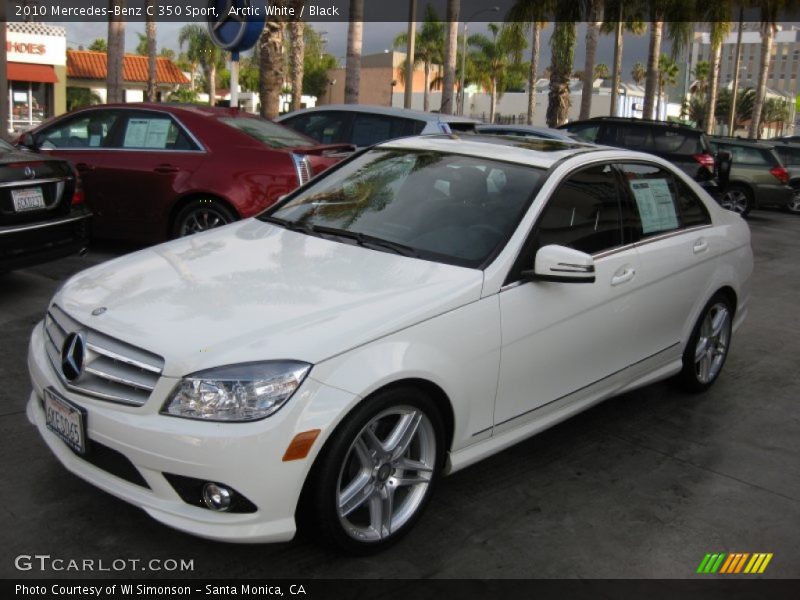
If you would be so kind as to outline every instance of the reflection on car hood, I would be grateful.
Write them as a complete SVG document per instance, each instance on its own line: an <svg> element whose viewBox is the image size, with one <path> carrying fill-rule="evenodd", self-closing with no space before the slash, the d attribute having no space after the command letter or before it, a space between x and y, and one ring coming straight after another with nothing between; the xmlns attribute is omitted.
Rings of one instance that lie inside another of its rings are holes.
<svg viewBox="0 0 800 600"><path fill-rule="evenodd" d="M71 278L56 297L56 302L82 324L165 357L165 375L180 376L205 368L240 362L273 359L297 359L314 363L480 298L483 272L372 250L289 231L253 218L201 234L155 246L92 268ZM106 306L104 314L92 316L92 310Z"/></svg>

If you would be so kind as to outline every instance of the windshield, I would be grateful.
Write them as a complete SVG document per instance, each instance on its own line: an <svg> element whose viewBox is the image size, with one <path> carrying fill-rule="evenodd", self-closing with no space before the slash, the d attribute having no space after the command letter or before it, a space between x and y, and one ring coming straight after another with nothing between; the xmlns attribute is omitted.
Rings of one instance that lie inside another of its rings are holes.
<svg viewBox="0 0 800 600"><path fill-rule="evenodd" d="M479 267L508 240L518 223L544 173L542 169L473 157L446 154L437 152L378 148L360 155L261 217L305 232L353 241L379 249L470 267Z"/></svg>
<svg viewBox="0 0 800 600"><path fill-rule="evenodd" d="M287 148L310 147L316 143L286 127L264 119L249 117L220 117L220 122L240 130L255 139L272 148Z"/></svg>

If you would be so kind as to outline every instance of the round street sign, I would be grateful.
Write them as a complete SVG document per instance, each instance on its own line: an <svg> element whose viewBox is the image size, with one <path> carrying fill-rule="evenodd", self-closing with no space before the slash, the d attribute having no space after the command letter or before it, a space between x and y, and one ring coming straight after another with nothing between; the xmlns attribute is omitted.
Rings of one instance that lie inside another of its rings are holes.
<svg viewBox="0 0 800 600"><path fill-rule="evenodd" d="M211 39L216 45L225 50L237 54L250 48L255 45L263 29L265 21L262 7L253 6L250 0L209 0L209 7L216 8L216 18L209 16L208 21L208 28Z"/></svg>

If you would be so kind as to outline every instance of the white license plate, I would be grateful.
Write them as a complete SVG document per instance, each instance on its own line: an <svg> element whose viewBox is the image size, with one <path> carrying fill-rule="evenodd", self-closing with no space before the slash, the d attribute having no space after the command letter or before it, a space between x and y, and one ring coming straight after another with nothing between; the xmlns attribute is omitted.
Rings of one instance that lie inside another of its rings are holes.
<svg viewBox="0 0 800 600"><path fill-rule="evenodd" d="M85 425L85 411L58 395L50 389L44 389L44 405L47 428L54 433L70 447L80 454L85 454L86 450Z"/></svg>
<svg viewBox="0 0 800 600"><path fill-rule="evenodd" d="M45 203L42 191L39 187L20 189L10 190L15 212L25 212L25 211L41 209L45 208Z"/></svg>

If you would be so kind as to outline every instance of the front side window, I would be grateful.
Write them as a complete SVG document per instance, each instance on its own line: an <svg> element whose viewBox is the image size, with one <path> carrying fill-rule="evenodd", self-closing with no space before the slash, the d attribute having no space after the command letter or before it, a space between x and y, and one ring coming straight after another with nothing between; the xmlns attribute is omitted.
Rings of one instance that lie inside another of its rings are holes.
<svg viewBox="0 0 800 600"><path fill-rule="evenodd" d="M284 120L283 123L295 130L324 144L347 142L344 138L350 118L349 114L337 111L315 111Z"/></svg>
<svg viewBox="0 0 800 600"><path fill-rule="evenodd" d="M395 244L398 252L447 263L478 268L506 243L518 224L545 170L481 158L446 154L437 152L379 148L358 156L261 217L311 234L382 249L380 242Z"/></svg>
<svg viewBox="0 0 800 600"><path fill-rule="evenodd" d="M538 223L535 235L537 248L552 244L565 246L591 254L601 252L621 245L626 242L622 227L621 198L615 172L611 165L600 165L579 170L568 177L558 188L548 202Z"/></svg>
<svg viewBox="0 0 800 600"><path fill-rule="evenodd" d="M109 134L119 114L112 111L99 111L97 112L85 113L57 124L43 132L39 135L38 144L42 149L97 149L109 147Z"/></svg>

